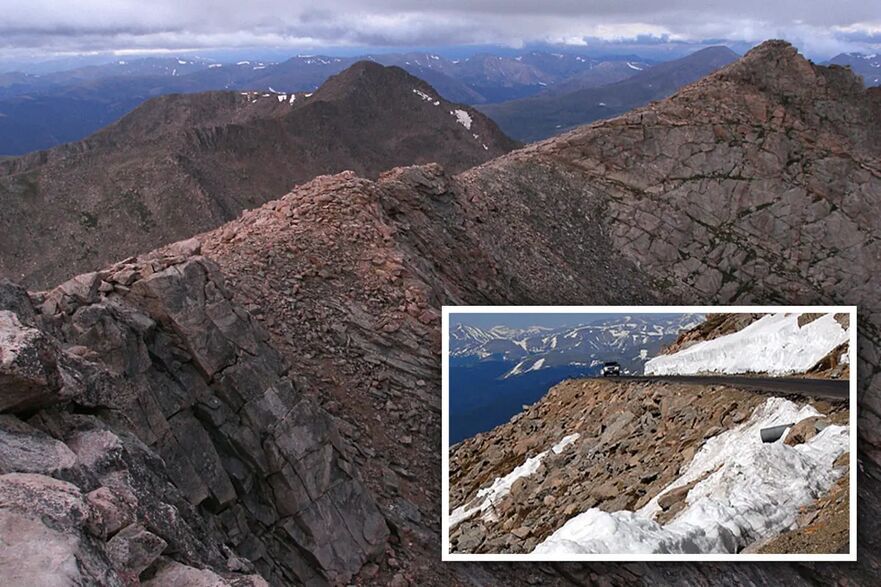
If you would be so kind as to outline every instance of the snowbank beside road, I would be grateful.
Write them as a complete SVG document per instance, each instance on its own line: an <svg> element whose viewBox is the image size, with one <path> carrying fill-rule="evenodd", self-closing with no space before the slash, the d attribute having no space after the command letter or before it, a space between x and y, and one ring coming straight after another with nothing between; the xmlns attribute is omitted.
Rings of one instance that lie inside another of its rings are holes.
<svg viewBox="0 0 881 587"><path fill-rule="evenodd" d="M700 342L671 355L663 355L650 359L645 366L645 375L692 375L704 373L740 374L745 373L767 373L773 375L783 375L806 372L825 356L839 345L848 341L849 333L835 319L833 314L826 314L800 327L798 323L799 314L775 314L765 316L741 330L712 340Z"/></svg>
<svg viewBox="0 0 881 587"><path fill-rule="evenodd" d="M790 401L779 398L769 398L745 423L708 440L680 477L640 510L608 513L592 508L572 518L533 550L533 554L654 553L735 553L752 543L791 528L796 522L800 507L809 503L827 491L842 473L833 469L834 460L848 449L849 427L830 425L806 443L792 447L784 444L782 440L769 444L762 444L759 434L761 428L798 421L818 414L810 405L800 408ZM669 523L662 525L653 519L660 510L658 498L673 489L702 478L687 494L685 508Z"/></svg>

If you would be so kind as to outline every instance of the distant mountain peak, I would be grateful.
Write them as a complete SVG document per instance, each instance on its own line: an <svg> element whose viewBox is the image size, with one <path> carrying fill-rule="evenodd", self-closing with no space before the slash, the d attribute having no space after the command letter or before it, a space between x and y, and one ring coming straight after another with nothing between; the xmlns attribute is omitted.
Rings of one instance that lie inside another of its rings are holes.
<svg viewBox="0 0 881 587"><path fill-rule="evenodd" d="M343 85L355 85L363 83L375 83L381 81L402 81L411 76L407 72L400 68L395 66L386 66L371 60L362 60L356 62L351 66L332 76L326 81L323 87L327 89Z"/></svg>
<svg viewBox="0 0 881 587"><path fill-rule="evenodd" d="M859 78L848 69L817 66L805 57L789 42L782 40L770 40L762 43L749 51L740 59L718 72L717 76L710 76L707 81L711 81L715 78L753 85L760 90L773 95L802 96L816 92L853 95L862 92L863 86Z"/></svg>
<svg viewBox="0 0 881 587"><path fill-rule="evenodd" d="M868 54L850 52L852 53L842 53L832 58L827 64L829 65L847 67L854 73L862 77L863 83L867 86L877 86L881 85L881 55L876 53Z"/></svg>
<svg viewBox="0 0 881 587"><path fill-rule="evenodd" d="M737 58L741 56L729 47L725 45L713 45L696 51L688 55L691 56L721 56L735 58Z"/></svg>
<svg viewBox="0 0 881 587"><path fill-rule="evenodd" d="M410 93L414 87L440 100L438 92L422 79L412 75L400 67L393 65L389 66L368 60L362 60L357 62L339 73L332 76L315 92L316 98L325 100L345 97L360 96L366 99L370 97L379 97L383 100L389 100L392 96ZM393 107L390 103L386 106Z"/></svg>

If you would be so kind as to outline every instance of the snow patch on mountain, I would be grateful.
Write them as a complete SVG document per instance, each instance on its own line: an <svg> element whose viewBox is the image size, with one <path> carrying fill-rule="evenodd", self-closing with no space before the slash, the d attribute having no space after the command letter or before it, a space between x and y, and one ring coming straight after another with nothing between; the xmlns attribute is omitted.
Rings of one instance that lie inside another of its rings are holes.
<svg viewBox="0 0 881 587"><path fill-rule="evenodd" d="M513 369L502 377L505 378L541 369L545 362L544 357L534 361L534 362L530 359L519 362ZM531 366L527 367L524 366L532 361Z"/></svg>
<svg viewBox="0 0 881 587"><path fill-rule="evenodd" d="M770 398L757 408L747 422L708 440L678 479L638 511L605 512L592 508L572 518L533 550L533 554L646 553L735 553L748 545L791 528L796 522L800 508L824 494L843 472L832 467L836 458L848 450L849 427L830 425L807 442L793 447L783 444L783 438L771 444L762 443L759 432L764 427L795 422L818 413L810 406L801 407L783 398ZM653 519L660 509L657 498L674 488L683 486L703 477L686 495L686 508L664 526Z"/></svg>
<svg viewBox="0 0 881 587"><path fill-rule="evenodd" d="M849 340L849 330L844 329L835 319L833 314L827 314L802 326L798 324L800 314L768 314L739 331L712 340L700 342L673 354L654 357L645 364L645 373L653 375L692 375L702 373L722 373L729 374L752 373L767 373L773 375L783 375L806 372L831 351Z"/></svg>
<svg viewBox="0 0 881 587"><path fill-rule="evenodd" d="M493 506L509 493L515 481L521 478L532 475L537 472L542 462L550 453L559 454L580 438L579 432L566 436L549 449L529 458L506 475L495 479L490 485L478 491L475 499L478 503L474 505L466 504L453 510L450 515L450 528L454 528L463 521L480 512L485 519L494 519Z"/></svg>
<svg viewBox="0 0 881 587"><path fill-rule="evenodd" d="M457 109L450 112L450 114L456 118L457 122L469 130L471 129L472 121L472 117L466 110Z"/></svg>
<svg viewBox="0 0 881 587"><path fill-rule="evenodd" d="M430 102L434 105L437 106L441 103L432 96L418 89L412 89L413 93L420 97L424 101Z"/></svg>

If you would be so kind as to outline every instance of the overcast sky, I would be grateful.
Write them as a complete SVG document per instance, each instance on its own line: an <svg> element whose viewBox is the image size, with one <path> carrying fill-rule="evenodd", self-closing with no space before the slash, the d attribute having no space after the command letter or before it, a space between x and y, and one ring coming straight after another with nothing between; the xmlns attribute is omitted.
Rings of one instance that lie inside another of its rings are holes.
<svg viewBox="0 0 881 587"><path fill-rule="evenodd" d="M453 0L306 0L0 0L0 56L10 57L71 52L165 50L251 47L428 46L483 44L518 45L537 41L578 45L625 40L646 36L677 42L716 40L753 43L769 38L787 38L810 56L823 57L842 51L872 51L881 46L881 0Z"/></svg>

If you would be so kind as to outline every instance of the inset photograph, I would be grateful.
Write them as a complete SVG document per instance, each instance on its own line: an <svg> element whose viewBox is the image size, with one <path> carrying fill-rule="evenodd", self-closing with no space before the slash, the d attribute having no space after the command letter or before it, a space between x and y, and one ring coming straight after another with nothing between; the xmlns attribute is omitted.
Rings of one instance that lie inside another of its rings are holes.
<svg viewBox="0 0 881 587"><path fill-rule="evenodd" d="M444 456L444 560L856 560L856 490L851 457L856 453L855 307L445 307L444 312Z"/></svg>

